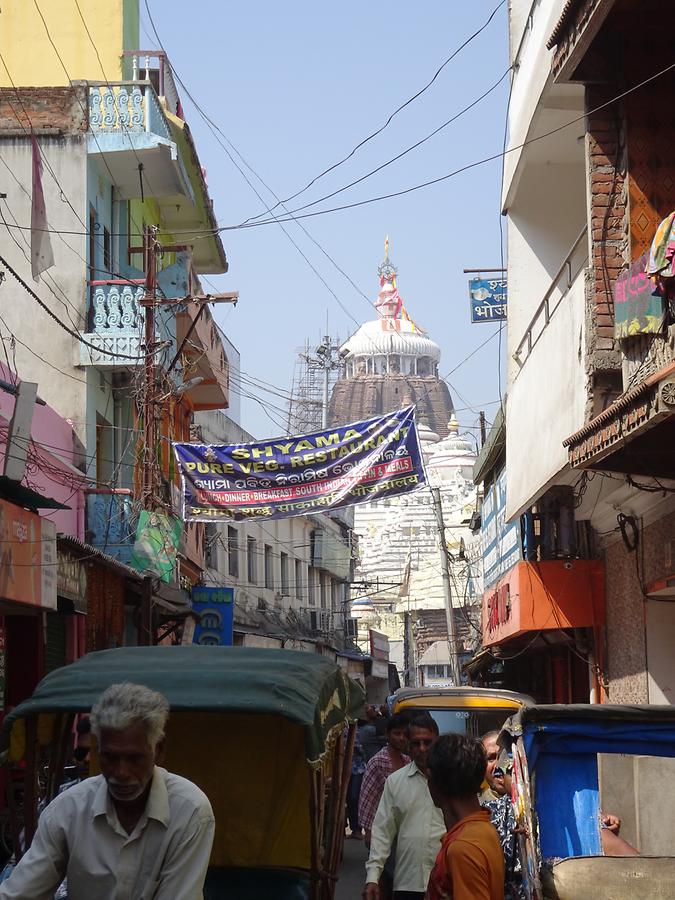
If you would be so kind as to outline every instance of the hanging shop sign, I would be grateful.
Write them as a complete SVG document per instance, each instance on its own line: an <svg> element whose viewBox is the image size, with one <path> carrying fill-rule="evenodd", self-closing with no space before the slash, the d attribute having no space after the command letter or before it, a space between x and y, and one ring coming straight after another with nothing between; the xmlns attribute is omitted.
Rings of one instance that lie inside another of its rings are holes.
<svg viewBox="0 0 675 900"><path fill-rule="evenodd" d="M56 531L54 523L5 500L0 500L0 598L53 610L57 608L56 574L57 570Z"/></svg>
<svg viewBox="0 0 675 900"><path fill-rule="evenodd" d="M58 548L57 559L57 595L73 602L73 609L79 613L87 613L87 566L85 562L67 549Z"/></svg>
<svg viewBox="0 0 675 900"><path fill-rule="evenodd" d="M192 590L192 610L199 615L199 620L194 629L193 643L203 645L210 645L231 646L233 642L234 592L233 588L219 587L194 586Z"/></svg>
<svg viewBox="0 0 675 900"><path fill-rule="evenodd" d="M483 551L483 589L488 589L505 573L522 558L520 527L518 522L510 524L506 522L506 470L504 469L486 492L483 503L481 515L482 521L481 531Z"/></svg>
<svg viewBox="0 0 675 900"><path fill-rule="evenodd" d="M176 562L182 531L182 524L179 518L161 513L142 510L140 514L131 559L131 566L145 575L153 575L168 583L173 582Z"/></svg>
<svg viewBox="0 0 675 900"><path fill-rule="evenodd" d="M469 288L471 315L471 324L507 320L507 279L486 279L475 277L469 281Z"/></svg>
<svg viewBox="0 0 675 900"><path fill-rule="evenodd" d="M615 338L624 338L644 333L659 333L663 326L665 311L665 303L657 288L656 278L648 276L645 271L649 255L646 251L641 257L632 264L628 270L617 277L614 288Z"/></svg>
<svg viewBox="0 0 675 900"><path fill-rule="evenodd" d="M405 493L426 483L413 406L391 414L299 437L285 437L256 443L227 445L173 444L183 485L183 517L185 521L211 522L221 520L276 519L321 512Z"/></svg>

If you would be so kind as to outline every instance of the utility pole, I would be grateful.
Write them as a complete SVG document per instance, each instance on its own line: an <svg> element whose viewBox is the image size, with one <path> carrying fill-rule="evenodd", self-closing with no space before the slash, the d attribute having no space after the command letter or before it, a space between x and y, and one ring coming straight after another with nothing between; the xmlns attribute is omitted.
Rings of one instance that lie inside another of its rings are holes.
<svg viewBox="0 0 675 900"><path fill-rule="evenodd" d="M487 433L486 430L486 419L484 411L480 411L479 414L480 440L481 438L481 448L485 445Z"/></svg>
<svg viewBox="0 0 675 900"><path fill-rule="evenodd" d="M199 303L199 308L167 371L167 376L176 364L207 303L224 302L237 304L238 292L233 292L195 297L170 298L157 301L157 257L162 252L186 250L184 245L161 246L157 240L157 227L149 228L147 250L147 270L144 296L140 304L145 313L144 332L144 384L142 405L144 438L141 487L141 505L143 510L154 511L159 502L156 489L158 481L157 434L157 375L156 352L159 346L156 337L156 312L158 306L173 307L195 301ZM152 578L145 577L140 611L141 627L141 638L145 644L153 644L155 640L152 611Z"/></svg>
<svg viewBox="0 0 675 900"><path fill-rule="evenodd" d="M443 583L448 639L448 647L452 680L455 686L460 686L460 678L457 640L453 607L447 545L445 535L445 529L440 491L439 487L430 487L439 531L440 559Z"/></svg>
<svg viewBox="0 0 675 900"><path fill-rule="evenodd" d="M325 335L322 343L317 348L317 355L319 356L320 364L323 369L322 424L322 429L327 428L328 424L329 390L330 372L333 370L339 369L342 363L339 353L339 344L336 342L332 342L330 336Z"/></svg>

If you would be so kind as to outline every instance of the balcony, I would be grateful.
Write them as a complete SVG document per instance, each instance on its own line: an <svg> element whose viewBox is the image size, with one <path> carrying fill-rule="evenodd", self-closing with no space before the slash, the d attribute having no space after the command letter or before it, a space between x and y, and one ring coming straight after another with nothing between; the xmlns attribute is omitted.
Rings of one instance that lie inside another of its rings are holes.
<svg viewBox="0 0 675 900"><path fill-rule="evenodd" d="M88 154L94 158L99 157L115 184L122 199L133 199L142 195L141 177L146 184L149 191L155 198L188 198L192 204L195 200L189 178L173 137L167 117L151 83L147 82L130 81L110 84L90 82L88 99L89 115Z"/></svg>
<svg viewBox="0 0 675 900"><path fill-rule="evenodd" d="M86 530L87 540L91 545L126 564L130 564L136 529L137 516L133 508L133 498L131 490L123 489L97 489L86 492Z"/></svg>
<svg viewBox="0 0 675 900"><path fill-rule="evenodd" d="M88 331L84 336L87 342L95 347L80 344L80 364L108 368L140 364L144 357L141 347L144 325L144 311L140 304L145 292L144 281L130 279L129 281L115 280L91 281Z"/></svg>

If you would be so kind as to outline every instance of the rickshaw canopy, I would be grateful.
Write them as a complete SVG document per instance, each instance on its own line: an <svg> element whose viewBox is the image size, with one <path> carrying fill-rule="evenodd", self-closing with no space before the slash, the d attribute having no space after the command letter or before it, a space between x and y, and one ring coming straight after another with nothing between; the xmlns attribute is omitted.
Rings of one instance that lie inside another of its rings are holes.
<svg viewBox="0 0 675 900"><path fill-rule="evenodd" d="M15 724L30 717L58 713L88 712L100 694L113 683L130 682L143 684L163 694L173 711L207 712L280 717L301 726L304 733L306 757L311 764L322 758L330 732L363 714L364 693L360 685L347 677L335 663L325 656L288 650L187 645L176 646L128 647L90 653L70 665L54 670L39 683L31 698L17 706L5 719L0 737L0 750L7 751Z"/></svg>

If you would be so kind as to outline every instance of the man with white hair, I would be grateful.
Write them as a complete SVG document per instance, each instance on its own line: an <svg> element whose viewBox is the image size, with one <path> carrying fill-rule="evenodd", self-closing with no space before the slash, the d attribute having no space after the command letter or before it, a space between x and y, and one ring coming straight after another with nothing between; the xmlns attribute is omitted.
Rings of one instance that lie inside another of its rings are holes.
<svg viewBox="0 0 675 900"><path fill-rule="evenodd" d="M91 727L98 746L101 775L87 779L55 798L41 815L34 841L8 879L0 885L0 900L50 900L63 878L68 875L68 900L201 900L214 834L214 816L207 797L195 784L156 765L164 740L164 731L170 708L164 696L144 686L126 683L113 685L100 696L91 712Z"/></svg>

